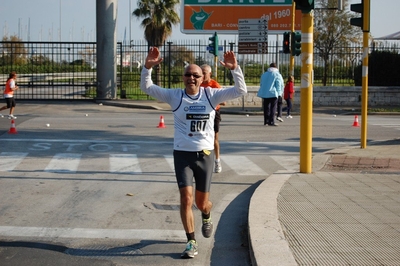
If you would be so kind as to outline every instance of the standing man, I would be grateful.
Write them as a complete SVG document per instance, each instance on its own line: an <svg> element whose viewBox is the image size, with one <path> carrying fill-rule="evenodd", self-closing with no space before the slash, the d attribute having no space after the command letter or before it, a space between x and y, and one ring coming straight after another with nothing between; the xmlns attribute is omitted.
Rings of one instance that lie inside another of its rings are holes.
<svg viewBox="0 0 400 266"><path fill-rule="evenodd" d="M215 164L214 171L215 173L219 173L223 170L222 169L220 158L220 150L218 134L219 132L219 128L221 120L220 109L220 105L225 105L225 102L218 104L216 108L215 109L214 130L215 134L214 141ZM203 87L209 87L217 89L221 88L220 84L215 80L211 78L212 71L211 66L205 64L201 66L201 67L203 75L203 81L201 85Z"/></svg>
<svg viewBox="0 0 400 266"><path fill-rule="evenodd" d="M180 215L187 238L186 248L180 256L184 258L192 258L199 253L195 235L194 217L192 207L194 201L202 216L202 233L204 237L208 238L212 235L213 229L211 218L212 203L209 199L212 174L213 170L214 146L214 127L215 109L218 104L227 100L236 98L245 94L247 90L243 74L232 51L225 52L223 61L219 61L223 66L231 70L235 83L235 87L223 89L204 88L200 86L203 80L202 69L197 65L191 64L185 68L183 77L184 89L165 89L153 84L151 77L152 67L162 62L158 48L151 47L141 73L141 89L149 95L169 104L174 115L174 152L173 150L175 173L180 195ZM195 182L195 190L193 186L193 178Z"/></svg>
<svg viewBox="0 0 400 266"><path fill-rule="evenodd" d="M7 109L10 109L8 118L10 119L14 119L18 118L13 115L13 114L16 104L14 96L14 91L19 89L15 82L17 78L17 74L14 71L9 74L9 78L7 79L5 88L4 92L4 96L6 103L6 105L0 108L0 111ZM2 113L1 115L0 113L0 117L3 117Z"/></svg>
<svg viewBox="0 0 400 266"><path fill-rule="evenodd" d="M276 63L271 63L270 66L265 73L262 74L260 84L260 88L258 92L257 96L263 99L264 123L264 125L275 126L279 126L275 122L275 116L277 109L277 105L278 97L282 95L283 90L284 86L284 82L282 76L279 72L278 67L277 69Z"/></svg>

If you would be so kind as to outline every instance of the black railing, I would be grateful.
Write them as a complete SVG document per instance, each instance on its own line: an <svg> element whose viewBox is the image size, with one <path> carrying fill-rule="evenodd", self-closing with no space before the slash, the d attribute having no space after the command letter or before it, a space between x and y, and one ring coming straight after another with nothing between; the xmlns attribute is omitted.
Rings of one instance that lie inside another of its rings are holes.
<svg viewBox="0 0 400 266"><path fill-rule="evenodd" d="M21 89L14 94L20 99L58 99L73 100L92 99L96 97L97 82L96 73L96 43L78 42L0 42L0 84L4 84L10 72L15 70L18 74L18 85ZM160 86L173 89L183 87L182 76L185 66L190 63L212 65L215 74L214 61L214 56L207 51L208 40L189 41L168 41L160 49L164 61L153 73L153 80ZM314 86L355 86L355 77L354 72L357 66L361 65L362 53L362 47L355 45L350 47L336 47L328 57L315 50L314 55ZM139 89L140 75L149 45L143 40L138 41L132 41L128 44L117 42L117 97L138 100L150 99ZM226 41L220 45L219 57L222 57L224 51L233 50L237 55L238 61L245 75L246 83L250 86L258 86L261 74L266 70L271 62L276 62L285 80L289 73L289 65L290 55L282 53L282 44L268 43L268 54L238 54L238 43ZM218 63L216 78L221 85L226 86L232 85L233 82L228 71ZM295 58L294 76L296 84L300 84L301 62L301 55ZM387 49L399 51L398 47L379 46L375 45L369 50L376 49L383 50Z"/></svg>

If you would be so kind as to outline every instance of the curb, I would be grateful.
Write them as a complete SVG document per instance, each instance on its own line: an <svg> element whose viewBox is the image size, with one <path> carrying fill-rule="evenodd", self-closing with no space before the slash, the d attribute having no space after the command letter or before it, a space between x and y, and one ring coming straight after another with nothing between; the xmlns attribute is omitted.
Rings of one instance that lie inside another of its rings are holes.
<svg viewBox="0 0 400 266"><path fill-rule="evenodd" d="M111 106L129 108L146 109L165 110L165 109L158 106L157 105L141 104L121 102L104 100L99 100L95 103Z"/></svg>
<svg viewBox="0 0 400 266"><path fill-rule="evenodd" d="M276 265L287 266L297 266L296 262L285 237L280 223L278 219L277 202L277 198L284 183L295 173L291 173L286 170L280 170L270 176L262 182L252 195L249 207L248 221L249 239L249 245L251 261L252 265L278 266Z"/></svg>

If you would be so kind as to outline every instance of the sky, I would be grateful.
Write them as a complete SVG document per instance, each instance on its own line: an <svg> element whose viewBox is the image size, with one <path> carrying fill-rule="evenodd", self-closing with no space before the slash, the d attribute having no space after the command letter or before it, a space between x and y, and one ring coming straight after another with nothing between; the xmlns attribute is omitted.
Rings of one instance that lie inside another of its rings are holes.
<svg viewBox="0 0 400 266"><path fill-rule="evenodd" d="M2 0L0 7L0 27L2 36L18 35L23 41L57 41L94 42L96 38L96 0ZM400 31L400 16L397 14L400 9L400 0L370 0L371 4L371 15L370 29L372 37L381 37L395 32ZM137 0L118 0L117 23L117 41L129 40L129 36L134 40L138 40L143 39L143 30L140 26L140 21L134 17L130 18L130 14L137 6ZM207 39L212 35L196 34L183 34L180 30L180 26L173 27L173 33L169 40L174 41ZM238 39L236 35L223 35L219 34L220 40L226 40L230 41ZM350 0L350 3L361 3L361 0ZM129 24L131 23L131 32L129 32ZM176 11L180 14L180 10Z"/></svg>

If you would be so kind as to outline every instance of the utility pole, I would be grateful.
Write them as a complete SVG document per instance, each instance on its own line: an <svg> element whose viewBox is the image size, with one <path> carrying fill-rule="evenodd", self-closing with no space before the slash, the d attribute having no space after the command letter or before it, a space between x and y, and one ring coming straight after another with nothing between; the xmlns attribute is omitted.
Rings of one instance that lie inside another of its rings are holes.
<svg viewBox="0 0 400 266"><path fill-rule="evenodd" d="M293 0L296 4L296 9L300 9L302 11L301 30L301 59L302 63L301 72L300 116L300 173L312 173L312 112L313 102L312 98L313 82L313 32L314 16L313 12L314 6L314 0ZM292 51L293 55L296 51ZM296 34L292 34L293 37Z"/></svg>
<svg viewBox="0 0 400 266"><path fill-rule="evenodd" d="M367 134L367 125L368 103L368 69L369 49L369 45L370 19L370 0L362 0L360 4L352 4L350 7L351 11L361 13L361 17L355 18L350 19L350 24L361 28L363 32L363 46L362 69L362 95L361 125L361 145L360 145L362 149L366 148Z"/></svg>

